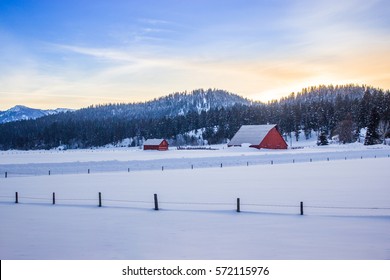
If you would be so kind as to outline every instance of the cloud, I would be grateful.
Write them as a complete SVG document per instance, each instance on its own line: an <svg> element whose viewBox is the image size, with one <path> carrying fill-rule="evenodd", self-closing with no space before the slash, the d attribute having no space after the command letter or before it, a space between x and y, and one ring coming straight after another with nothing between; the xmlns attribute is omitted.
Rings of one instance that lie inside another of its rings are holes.
<svg viewBox="0 0 390 280"><path fill-rule="evenodd" d="M92 57L99 59L103 59L112 61L125 62L136 62L139 60L134 56L130 55L129 53L121 51L116 49L104 48L99 48L83 47L71 45L65 45L53 44L51 45L60 51L65 51L84 55Z"/></svg>
<svg viewBox="0 0 390 280"><path fill-rule="evenodd" d="M0 78L4 91L10 90L8 94L2 93L2 100L6 102L16 96L27 105L32 104L36 107L41 103L50 107L68 107L75 108L88 106L92 104L112 102L127 102L148 100L172 92L190 90L198 88L221 88L259 100L265 101L282 97L293 91L298 91L304 87L321 84L365 83L388 88L390 62L385 49L381 52L372 53L368 56L362 55L361 50L352 50L348 55L326 56L294 56L279 58L273 57L269 58L255 57L251 59L213 59L206 57L161 56L154 53L139 53L128 51L118 48L96 48L67 45L55 45L55 49L60 52L64 52L72 58L72 54L77 55L73 59L80 61L80 55L90 59L90 67L84 68L76 68L73 64L63 65L57 71L49 72L42 71L42 67L21 69L13 75L7 75ZM94 67L95 63L99 64L103 61L103 65Z"/></svg>
<svg viewBox="0 0 390 280"><path fill-rule="evenodd" d="M150 25L159 25L157 26L166 25L171 25L174 23L171 21L161 19L151 18L140 18L137 20L141 23L147 24Z"/></svg>
<svg viewBox="0 0 390 280"><path fill-rule="evenodd" d="M204 88L221 88L256 99L267 100L281 97L307 86L323 84L363 83L390 89L390 38L387 17L383 16L387 2L351 0L343 1L282 1L264 8L259 4L227 11L225 6L221 8L221 13L215 14L213 10L203 12L194 8L197 13L184 14L183 10L173 11L167 14L140 15L128 22L118 22L106 28L108 41L99 42L65 40L61 43L49 41L22 42L0 33L1 85L2 109L14 100L55 105L49 107L81 107L96 103L143 101L173 92Z"/></svg>

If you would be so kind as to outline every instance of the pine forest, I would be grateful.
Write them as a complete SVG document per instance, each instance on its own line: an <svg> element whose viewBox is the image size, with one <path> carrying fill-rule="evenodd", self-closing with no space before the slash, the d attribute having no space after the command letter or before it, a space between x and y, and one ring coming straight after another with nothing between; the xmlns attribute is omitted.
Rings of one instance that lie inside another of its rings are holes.
<svg viewBox="0 0 390 280"><path fill-rule="evenodd" d="M277 124L284 138L293 137L298 139L313 137L313 133L326 139L336 135L341 143L350 143L359 140L359 133L362 128L366 129L364 144L369 145L383 143L385 138L390 138L390 92L367 86L350 85L336 86L331 85L306 88L298 93L292 93L286 97L266 103L256 102L219 89L198 90L173 94L146 102L138 103L97 105L82 109L47 116L36 119L5 123L0 125L0 150L17 149L50 149L60 147L71 149L96 147L118 143L125 139L130 139L129 146L140 146L146 138L166 138L171 145L199 145L227 143L242 125L255 124Z"/></svg>

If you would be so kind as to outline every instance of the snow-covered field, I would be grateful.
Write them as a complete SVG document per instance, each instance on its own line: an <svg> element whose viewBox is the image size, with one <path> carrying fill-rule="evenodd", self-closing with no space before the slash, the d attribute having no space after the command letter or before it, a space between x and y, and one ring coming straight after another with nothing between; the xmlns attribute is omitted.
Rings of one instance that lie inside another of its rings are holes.
<svg viewBox="0 0 390 280"><path fill-rule="evenodd" d="M212 150L178 150L174 147L165 152L151 151L144 151L138 148L108 148L60 151L56 150L44 151L0 151L0 176L4 176L7 171L7 177L39 175L58 174L81 174L102 172L122 172L148 170L190 169L226 166L244 166L249 165L290 163L325 161L382 157L390 157L390 146L383 145L367 146L357 143L346 145L332 145L319 147L315 145L315 141L302 141L293 145L294 149L282 150L259 150L247 147L233 147L229 148L225 145L212 146Z"/></svg>
<svg viewBox="0 0 390 280"><path fill-rule="evenodd" d="M322 147L308 146L302 149L291 149L283 151L269 151L240 148L228 149L222 146L217 150L146 152L135 149L112 149L65 151L9 151L0 153L0 223L0 259L390 259L390 222L389 147L382 145L367 147L357 144ZM154 211L153 194L158 194L160 211ZM236 212L236 198L241 200L241 213ZM54 172L48 177L47 170L54 167L64 172ZM98 192L102 194L102 207L98 207ZM300 215L300 201L304 202L304 215ZM19 192L19 203L15 204L15 192ZM56 195L56 205L52 204L52 192ZM91 173L87 175L86 168L91 168ZM4 178L4 171L10 173Z"/></svg>

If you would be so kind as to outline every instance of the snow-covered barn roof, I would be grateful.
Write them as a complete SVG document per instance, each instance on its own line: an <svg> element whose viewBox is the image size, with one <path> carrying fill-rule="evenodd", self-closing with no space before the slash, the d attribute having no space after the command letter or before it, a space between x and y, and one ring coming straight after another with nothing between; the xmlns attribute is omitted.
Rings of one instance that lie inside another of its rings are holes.
<svg viewBox="0 0 390 280"><path fill-rule="evenodd" d="M241 145L245 143L248 143L252 145L257 145L261 143L270 130L276 126L276 124L272 124L270 125L243 125L234 136L228 144L230 146L237 146Z"/></svg>
<svg viewBox="0 0 390 280"><path fill-rule="evenodd" d="M144 144L145 145L159 145L165 140L163 139L149 139L145 141Z"/></svg>

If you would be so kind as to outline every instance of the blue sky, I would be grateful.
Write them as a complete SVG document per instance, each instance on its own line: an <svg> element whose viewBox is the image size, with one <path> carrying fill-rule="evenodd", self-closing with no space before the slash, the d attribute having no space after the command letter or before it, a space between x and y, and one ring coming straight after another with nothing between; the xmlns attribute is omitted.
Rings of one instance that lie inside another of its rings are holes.
<svg viewBox="0 0 390 280"><path fill-rule="evenodd" d="M42 108L70 107L77 108L99 103L144 101L174 92L204 88L220 88L257 100L265 101L279 98L304 87L321 84L343 84L348 83L367 84L386 89L390 87L390 2L351 0L342 1L232 0L218 1L154 0L132 1L69 0L65 1L16 1L0 0L0 111L18 104Z"/></svg>

